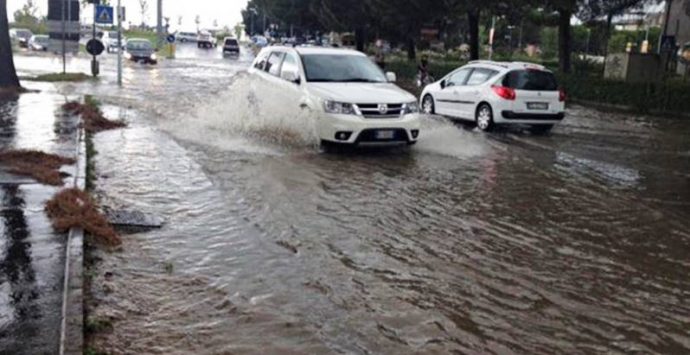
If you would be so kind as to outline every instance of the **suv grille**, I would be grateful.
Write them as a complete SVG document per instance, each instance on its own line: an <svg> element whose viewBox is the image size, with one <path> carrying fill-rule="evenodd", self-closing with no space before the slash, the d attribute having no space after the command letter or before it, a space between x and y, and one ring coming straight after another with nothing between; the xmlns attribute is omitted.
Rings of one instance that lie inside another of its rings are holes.
<svg viewBox="0 0 690 355"><path fill-rule="evenodd" d="M403 104L357 104L358 107L365 118L375 119L390 118L400 118L403 112Z"/></svg>

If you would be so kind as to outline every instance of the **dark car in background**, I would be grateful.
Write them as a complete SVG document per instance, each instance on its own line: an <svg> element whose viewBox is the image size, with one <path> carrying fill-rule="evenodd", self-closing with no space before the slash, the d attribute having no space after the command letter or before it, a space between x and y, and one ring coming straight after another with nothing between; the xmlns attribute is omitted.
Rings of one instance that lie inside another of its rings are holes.
<svg viewBox="0 0 690 355"><path fill-rule="evenodd" d="M157 56L155 52L154 48L152 44L149 40L137 38L134 38L127 41L125 48L125 58L134 62L142 62L146 64L157 64Z"/></svg>
<svg viewBox="0 0 690 355"><path fill-rule="evenodd" d="M238 55L240 54L240 47L239 42L236 38L230 37L226 37L223 42L223 54Z"/></svg>

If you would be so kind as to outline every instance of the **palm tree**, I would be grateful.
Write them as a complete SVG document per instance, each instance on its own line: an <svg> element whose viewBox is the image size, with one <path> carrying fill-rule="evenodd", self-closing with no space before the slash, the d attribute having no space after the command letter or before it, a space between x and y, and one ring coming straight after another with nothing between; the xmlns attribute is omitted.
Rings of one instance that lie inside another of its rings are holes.
<svg viewBox="0 0 690 355"><path fill-rule="evenodd" d="M0 89L20 89L20 84L16 72L13 59L12 48L9 33L9 27L7 13L7 4L6 0L0 0Z"/></svg>

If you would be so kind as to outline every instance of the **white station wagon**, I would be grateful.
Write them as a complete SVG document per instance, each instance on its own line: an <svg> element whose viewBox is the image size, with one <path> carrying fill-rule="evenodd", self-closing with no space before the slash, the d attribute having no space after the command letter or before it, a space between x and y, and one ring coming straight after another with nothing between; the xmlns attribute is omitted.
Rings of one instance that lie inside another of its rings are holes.
<svg viewBox="0 0 690 355"><path fill-rule="evenodd" d="M542 66L528 63L514 62L509 63L486 61L475 61L452 72L441 80L426 87L421 95L421 107L426 114L438 114L464 120L475 121L479 130L488 131L498 124L529 124L534 132L544 133L550 131L553 126L565 118L565 93L560 89L553 73Z"/></svg>
<svg viewBox="0 0 690 355"><path fill-rule="evenodd" d="M303 109L311 111L317 115L316 130L323 145L336 144L362 145L375 144L416 144L420 131L420 119L418 101L413 95L401 89L394 84L396 74L390 73L386 74L363 53L351 50L331 48L305 47L285 47L276 46L264 48L257 56L249 72L270 84L271 90L280 90L283 96L288 95L294 103Z"/></svg>

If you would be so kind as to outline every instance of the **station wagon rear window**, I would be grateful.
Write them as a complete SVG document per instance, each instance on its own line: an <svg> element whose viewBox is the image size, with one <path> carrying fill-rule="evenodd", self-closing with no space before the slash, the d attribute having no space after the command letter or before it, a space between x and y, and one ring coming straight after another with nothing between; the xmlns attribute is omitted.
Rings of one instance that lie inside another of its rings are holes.
<svg viewBox="0 0 690 355"><path fill-rule="evenodd" d="M508 73L503 80L503 86L517 90L532 91L558 91L558 83L553 73L541 70L516 70Z"/></svg>

